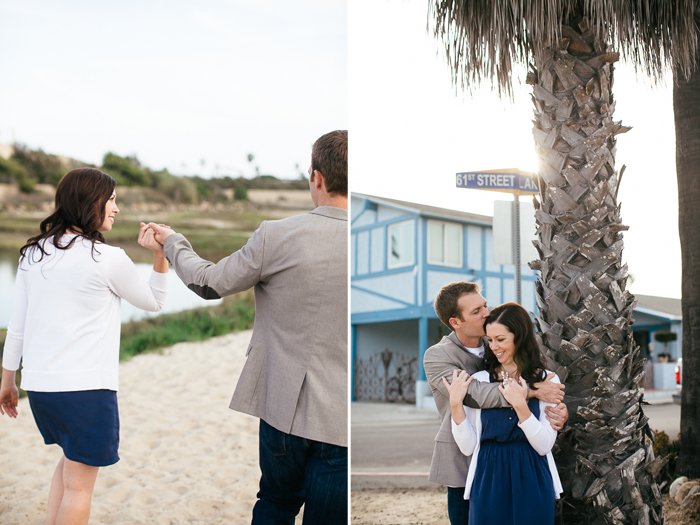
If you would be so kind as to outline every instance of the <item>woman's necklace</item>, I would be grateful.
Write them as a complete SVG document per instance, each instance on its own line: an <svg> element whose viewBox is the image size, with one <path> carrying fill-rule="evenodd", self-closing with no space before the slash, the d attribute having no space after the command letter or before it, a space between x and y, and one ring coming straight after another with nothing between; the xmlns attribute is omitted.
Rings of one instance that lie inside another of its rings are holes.
<svg viewBox="0 0 700 525"><path fill-rule="evenodd" d="M519 375L517 367L510 372L506 371L505 368L501 367L500 375L502 380L504 384L510 381L510 380L514 380L518 381L519 377Z"/></svg>

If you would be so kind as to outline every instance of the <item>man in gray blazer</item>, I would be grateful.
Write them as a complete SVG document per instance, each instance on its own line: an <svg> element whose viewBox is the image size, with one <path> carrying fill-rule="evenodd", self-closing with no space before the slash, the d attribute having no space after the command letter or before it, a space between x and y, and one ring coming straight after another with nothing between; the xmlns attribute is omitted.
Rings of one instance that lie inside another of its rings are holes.
<svg viewBox="0 0 700 525"><path fill-rule="evenodd" d="M471 375L483 369L482 362L486 346L483 324L489 314L486 300L479 292L479 285L469 282L454 282L443 287L437 295L434 304L437 315L444 324L454 331L427 350L424 356L424 367L431 390L442 420L435 442L429 480L447 486L448 498L448 514L452 525L464 525L468 524L469 500L464 499L465 484L471 458L463 455L454 440L451 429L451 413L449 395L442 381L443 376L451 382L454 369L464 370ZM557 407L547 409L548 418L555 429L560 430L569 416L562 402L564 385L552 383L549 378L528 394L546 402L559 403ZM495 384L472 381L463 404L476 408L496 408L509 406Z"/></svg>
<svg viewBox="0 0 700 525"><path fill-rule="evenodd" d="M215 264L198 257L185 237L165 227L151 224L164 248L165 255L187 287L204 298L213 299L254 288L256 311L255 325L247 353L247 359L229 408L260 418L259 445L261 476L258 500L253 510L253 524L292 523L305 502L304 522L311 524L338 524L347 522L347 409L348 405L347 260L348 229L347 170L347 131L334 131L319 138L313 145L309 173L310 193L316 208L307 214L276 221L264 221L243 248Z"/></svg>

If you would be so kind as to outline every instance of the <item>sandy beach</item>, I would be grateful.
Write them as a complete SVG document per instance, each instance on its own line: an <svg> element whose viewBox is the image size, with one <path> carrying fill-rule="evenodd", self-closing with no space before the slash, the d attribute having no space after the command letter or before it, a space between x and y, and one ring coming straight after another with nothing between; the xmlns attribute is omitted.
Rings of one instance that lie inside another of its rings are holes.
<svg viewBox="0 0 700 525"><path fill-rule="evenodd" d="M101 469L95 487L90 524L249 524L252 508L255 502L260 473L258 465L258 419L230 410L228 405L245 360L245 352L252 332L247 331L199 342L178 344L159 353L140 355L120 365L120 390L118 395L121 425L120 461L115 465ZM46 502L51 478L62 453L58 445L46 446L35 425L27 399L20 399L18 419L0 418L0 523L7 525L37 525L45 522Z"/></svg>
<svg viewBox="0 0 700 525"><path fill-rule="evenodd" d="M433 488L426 488L404 489L399 488L387 489L366 489L353 491L351 496L352 514L352 525L449 525L449 518L447 513L446 488L439 486ZM664 505L664 516L666 525L692 525L698 522L689 512L681 510L678 504L665 493L663 497Z"/></svg>

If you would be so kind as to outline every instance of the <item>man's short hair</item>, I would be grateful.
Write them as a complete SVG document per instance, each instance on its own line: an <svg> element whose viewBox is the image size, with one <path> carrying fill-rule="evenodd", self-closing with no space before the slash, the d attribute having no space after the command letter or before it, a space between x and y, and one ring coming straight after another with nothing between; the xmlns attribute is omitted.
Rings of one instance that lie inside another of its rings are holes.
<svg viewBox="0 0 700 525"><path fill-rule="evenodd" d="M347 196L348 192L348 130L337 130L326 134L317 139L312 148L312 170L318 170L324 177L326 190L330 196L336 195Z"/></svg>
<svg viewBox="0 0 700 525"><path fill-rule="evenodd" d="M453 317L461 319L462 313L459 308L458 303L459 298L465 294L472 294L479 293L480 289L478 284L470 282L461 281L448 284L442 287L438 293L434 301L434 308L441 322L451 329L449 321Z"/></svg>

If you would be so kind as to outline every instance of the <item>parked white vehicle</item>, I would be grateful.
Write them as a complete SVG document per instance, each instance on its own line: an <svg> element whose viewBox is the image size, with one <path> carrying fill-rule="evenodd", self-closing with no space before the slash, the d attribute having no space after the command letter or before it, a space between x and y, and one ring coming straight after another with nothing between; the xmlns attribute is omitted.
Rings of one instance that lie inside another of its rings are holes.
<svg viewBox="0 0 700 525"><path fill-rule="evenodd" d="M676 404L681 404L681 399L682 377L682 358L679 358L676 365L675 370L676 385L677 389L677 393L672 395L673 399Z"/></svg>

